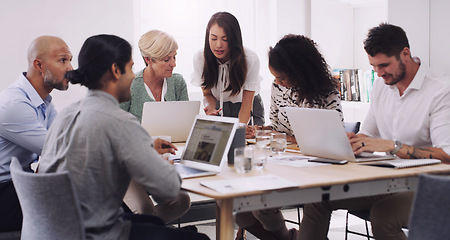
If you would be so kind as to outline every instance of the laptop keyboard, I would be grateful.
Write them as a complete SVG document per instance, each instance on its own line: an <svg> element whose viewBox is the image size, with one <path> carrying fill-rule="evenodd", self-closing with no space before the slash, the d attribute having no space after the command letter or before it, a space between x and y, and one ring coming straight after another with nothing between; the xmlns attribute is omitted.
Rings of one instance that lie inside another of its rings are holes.
<svg viewBox="0 0 450 240"><path fill-rule="evenodd" d="M181 164L174 164L175 167L177 171L180 175L181 176L187 176L196 174L206 172L206 171L201 170L193 168L187 167Z"/></svg>

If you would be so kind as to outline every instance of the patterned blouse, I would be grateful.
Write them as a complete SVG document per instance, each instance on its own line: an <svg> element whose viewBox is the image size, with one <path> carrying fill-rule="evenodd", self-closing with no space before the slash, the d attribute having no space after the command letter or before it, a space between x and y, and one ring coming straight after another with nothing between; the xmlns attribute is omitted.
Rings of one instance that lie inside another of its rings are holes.
<svg viewBox="0 0 450 240"><path fill-rule="evenodd" d="M343 117L339 92L337 90L332 92L324 99L323 103L316 102L312 104L305 101L298 103L298 92L292 88L288 88L278 85L273 81L271 92L270 120L271 122L269 126L274 130L279 132L283 132L289 135L293 136L294 134L289 123L286 113L284 111L280 111L280 108L285 107L317 108L322 109L333 109L339 112L343 122Z"/></svg>

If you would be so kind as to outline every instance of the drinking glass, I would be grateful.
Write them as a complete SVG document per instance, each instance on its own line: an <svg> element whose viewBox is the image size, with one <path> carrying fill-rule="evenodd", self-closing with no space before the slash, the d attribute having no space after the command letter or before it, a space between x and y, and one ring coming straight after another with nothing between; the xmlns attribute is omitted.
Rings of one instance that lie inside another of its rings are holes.
<svg viewBox="0 0 450 240"><path fill-rule="evenodd" d="M287 141L286 134L284 133L276 132L271 134L271 139L270 143L271 151L276 154L279 154L285 152L285 150L287 147Z"/></svg>
<svg viewBox="0 0 450 240"><path fill-rule="evenodd" d="M255 131L256 145L262 146L266 146L266 147L270 145L270 142L272 130L257 130Z"/></svg>
<svg viewBox="0 0 450 240"><path fill-rule="evenodd" d="M270 149L269 147L264 145L260 145L256 144L253 148L253 156L252 161L254 168L258 171L260 171L264 169L266 165L267 161L267 152L271 150Z"/></svg>
<svg viewBox="0 0 450 240"><path fill-rule="evenodd" d="M246 173L251 171L252 170L252 166L253 148L248 146L246 147L238 147L234 149L234 166L237 173Z"/></svg>

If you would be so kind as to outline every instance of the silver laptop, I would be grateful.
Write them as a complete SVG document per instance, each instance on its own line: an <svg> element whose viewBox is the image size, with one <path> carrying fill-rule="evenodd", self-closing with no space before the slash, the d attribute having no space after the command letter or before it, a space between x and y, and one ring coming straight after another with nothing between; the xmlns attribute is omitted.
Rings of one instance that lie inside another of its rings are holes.
<svg viewBox="0 0 450 240"><path fill-rule="evenodd" d="M181 101L159 102L145 102L143 106L143 111L141 125L151 136L171 136L171 142L183 142L187 140L188 136L196 115L199 114L200 108L200 101Z"/></svg>
<svg viewBox="0 0 450 240"><path fill-rule="evenodd" d="M355 156L353 152L346 133L340 116L338 112L334 110L314 109L304 108L286 107L281 109L286 112L291 126L295 135L297 142L302 154L324 158L342 160L347 160L353 162L362 162L391 159L395 156L387 155L380 155L368 153L364 153L359 156Z"/></svg>
<svg viewBox="0 0 450 240"><path fill-rule="evenodd" d="M227 155L234 137L238 123L238 118L233 118L213 116L203 115L197 115L192 126L191 130L182 154L179 163L175 163L175 167L182 178L190 178L194 177L214 175L219 173L224 165L227 164Z"/></svg>

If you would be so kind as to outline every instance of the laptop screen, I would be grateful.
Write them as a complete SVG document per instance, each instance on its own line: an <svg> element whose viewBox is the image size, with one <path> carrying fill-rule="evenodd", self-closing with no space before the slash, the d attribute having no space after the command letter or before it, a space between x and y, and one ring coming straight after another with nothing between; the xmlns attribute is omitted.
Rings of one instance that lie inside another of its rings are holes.
<svg viewBox="0 0 450 240"><path fill-rule="evenodd" d="M225 149L229 140L232 131L235 123L229 122L221 122L202 119L197 119L194 126L190 137L187 143L182 159L196 162L207 163L219 166L223 157Z"/></svg>

